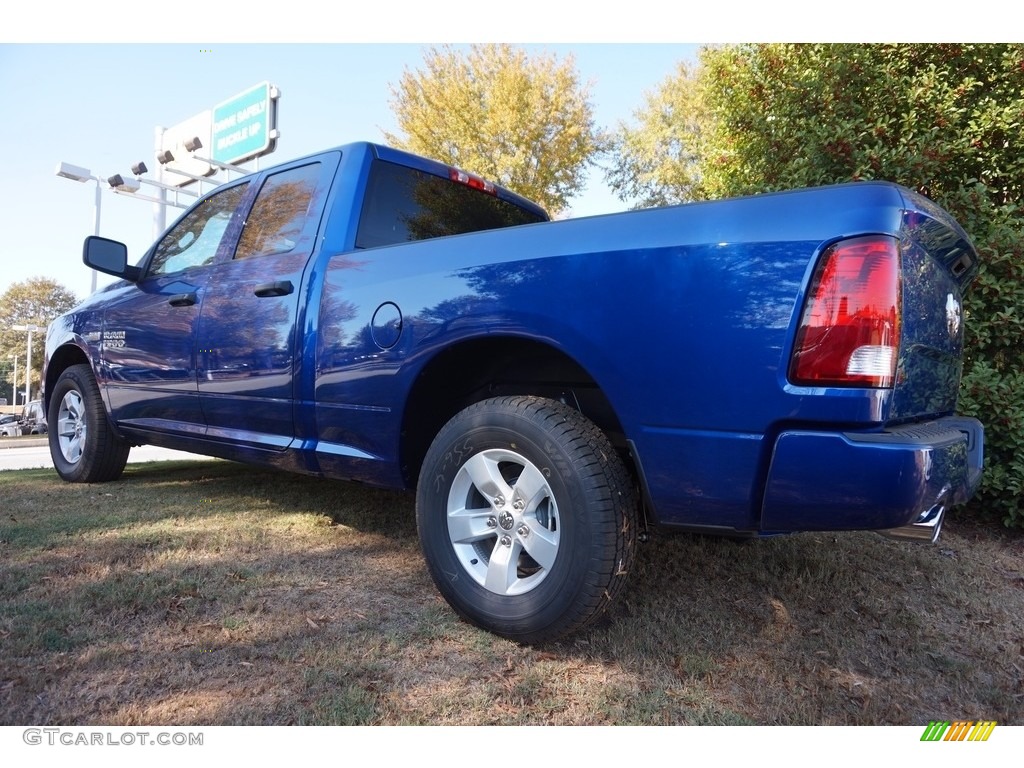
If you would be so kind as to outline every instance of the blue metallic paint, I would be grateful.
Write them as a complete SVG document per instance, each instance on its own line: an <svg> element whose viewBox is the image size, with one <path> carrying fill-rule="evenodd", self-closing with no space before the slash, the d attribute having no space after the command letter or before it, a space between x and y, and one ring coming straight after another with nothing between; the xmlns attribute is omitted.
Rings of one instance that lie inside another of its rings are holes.
<svg viewBox="0 0 1024 768"><path fill-rule="evenodd" d="M972 494L980 478L981 454L970 455L968 444L981 438L980 424L967 419L941 419L934 422L872 434L824 432L784 432L776 441L766 489L761 522L763 531L887 529L909 525L921 513L935 506L962 502Z"/></svg>

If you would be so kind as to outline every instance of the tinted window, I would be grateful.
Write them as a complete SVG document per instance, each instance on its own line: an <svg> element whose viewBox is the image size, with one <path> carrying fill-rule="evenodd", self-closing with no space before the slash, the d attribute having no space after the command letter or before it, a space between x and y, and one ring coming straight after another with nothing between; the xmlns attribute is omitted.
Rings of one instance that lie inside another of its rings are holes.
<svg viewBox="0 0 1024 768"><path fill-rule="evenodd" d="M161 275L211 263L215 256L226 229L247 187L245 182L214 194L207 198L175 225L160 242L149 265L149 274Z"/></svg>
<svg viewBox="0 0 1024 768"><path fill-rule="evenodd" d="M438 176L384 161L375 161L371 173L356 240L356 247L365 248L538 222L544 219L532 212L489 194Z"/></svg>
<svg viewBox="0 0 1024 768"><path fill-rule="evenodd" d="M269 176L263 185L247 219L235 255L236 260L252 256L288 253L296 247L311 213L319 210L319 204L314 205L317 182L321 172L321 164L313 164L291 169Z"/></svg>

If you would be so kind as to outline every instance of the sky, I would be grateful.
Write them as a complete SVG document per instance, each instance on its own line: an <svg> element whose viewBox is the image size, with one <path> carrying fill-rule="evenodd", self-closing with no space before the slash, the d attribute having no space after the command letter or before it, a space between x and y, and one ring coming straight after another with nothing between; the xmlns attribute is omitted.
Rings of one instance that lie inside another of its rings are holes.
<svg viewBox="0 0 1024 768"><path fill-rule="evenodd" d="M95 176L130 175L130 166L142 159L153 171L155 126L171 127L265 80L281 89L278 150L260 161L264 167L356 140L384 141L383 131L395 129L389 104L390 90L405 69L419 68L427 44L503 41L523 45L528 51L572 55L582 80L589 83L597 124L610 130L627 120L681 59L694 60L698 44L752 40L873 40L880 34L879 18L887 18L888 0L861 0L856 12L834 17L810 0L779 0L771 4L734 0L699 5L637 0L622 5L531 0L499 5L470 0L390 1L386 4L324 6L311 0L204 4L201 17L170 10L175 6L124 0L95 0L87 4L18 4L5 9L0 41L0 156L4 182L0 190L0 295L13 283L40 275L55 279L83 298L89 293L93 273L81 263L82 239L93 233L95 185L56 177L55 168L61 160L90 170ZM99 233L126 243L134 262L155 239L153 205L102 190ZM932 0L929 18L919 15L899 32L903 40L984 39L994 33L977 26L990 0L977 0L968 19L948 0ZM600 170L592 169L586 192L572 201L572 216L620 211L629 206L612 195ZM168 208L168 224L181 212ZM99 275L100 286L113 279Z"/></svg>
<svg viewBox="0 0 1024 768"><path fill-rule="evenodd" d="M265 80L281 89L277 151L259 161L265 167L356 140L384 141L383 130L396 131L389 103L390 85L398 82L404 69L421 67L425 45L388 43L282 44L0 44L0 93L6 105L0 131L4 168L0 210L0 295L12 284L40 274L55 279L83 298L89 291L92 272L81 263L82 240L94 230L95 182L79 183L54 175L61 160L84 168L104 179L116 173L131 178L130 166L142 159L153 172L156 125L171 127ZM582 81L589 82L597 124L611 129L642 105L644 95L672 72L677 61L696 57L694 44L583 44L523 45L529 52L550 52L562 59L572 54ZM155 239L153 205L102 188L99 233L126 243L133 263ZM600 171L593 169L586 192L573 201L573 216L612 212L628 207L611 194ZM181 212L169 209L168 224ZM113 280L101 274L99 285ZM141 193L155 194L144 186Z"/></svg>

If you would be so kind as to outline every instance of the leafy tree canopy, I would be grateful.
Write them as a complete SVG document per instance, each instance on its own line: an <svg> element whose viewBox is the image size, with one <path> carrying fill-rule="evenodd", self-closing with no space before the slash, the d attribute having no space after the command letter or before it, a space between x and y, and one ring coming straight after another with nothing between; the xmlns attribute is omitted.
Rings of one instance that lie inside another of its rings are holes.
<svg viewBox="0 0 1024 768"><path fill-rule="evenodd" d="M647 94L644 106L634 113L635 125L621 123L613 138L611 166L606 170L606 180L620 199L641 208L669 205L700 199L704 196L699 172L700 144L708 121L700 95L696 69L681 61L675 72L665 79L655 91Z"/></svg>
<svg viewBox="0 0 1024 768"><path fill-rule="evenodd" d="M702 161L707 193L714 197L870 178L886 178L926 193L944 205L958 207L966 186L980 182L995 205L1019 201L1024 182L1020 153L1012 147L1021 137L1024 45L952 45L760 44L703 49L701 76L705 105L715 116Z"/></svg>
<svg viewBox="0 0 1024 768"><path fill-rule="evenodd" d="M78 302L77 297L69 290L55 281L45 277L36 277L12 285L0 298L0 366L6 386L0 394L10 399L14 363L13 356L17 355L19 368L17 388L20 393L24 390L24 367L27 361L27 332L11 330L13 325L35 325L43 329L56 317L74 307ZM38 395L43 361L45 331L32 333L32 396Z"/></svg>
<svg viewBox="0 0 1024 768"><path fill-rule="evenodd" d="M407 69L393 90L391 103L401 134L385 134L388 141L395 146L451 164L494 181L544 206L553 216L565 210L570 199L584 188L587 168L608 143L602 132L595 126L588 86L581 84L571 56L562 61L551 55L529 56L522 50L506 44L473 45L465 55L449 47L427 49L423 67L413 71Z"/></svg>

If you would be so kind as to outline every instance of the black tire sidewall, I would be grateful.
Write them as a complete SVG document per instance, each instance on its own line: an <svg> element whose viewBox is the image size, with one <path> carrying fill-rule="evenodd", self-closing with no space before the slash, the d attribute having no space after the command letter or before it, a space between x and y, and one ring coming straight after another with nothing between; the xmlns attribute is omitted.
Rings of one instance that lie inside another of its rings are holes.
<svg viewBox="0 0 1024 768"><path fill-rule="evenodd" d="M119 475L127 455L125 448L123 458L112 454L109 448L101 455L100 446L108 441L118 439L111 432L98 388L87 365L81 364L67 368L58 379L51 397L47 416L48 424L53 426L47 432L51 455L55 468L62 479L71 482L99 482L111 479ZM77 391L81 398L85 410L86 434L82 455L78 462L70 463L64 457L59 442L59 411L64 398L70 391Z"/></svg>
<svg viewBox="0 0 1024 768"><path fill-rule="evenodd" d="M594 507L592 496L574 464L573 451L565 444L570 433L551 434L527 415L497 406L472 409L456 417L439 433L424 462L417 494L417 521L423 553L439 590L463 618L504 636L529 641L539 636L561 634L557 625L572 623L574 609L587 581L596 542L592 534ZM450 490L461 467L474 455L492 449L511 450L531 462L546 476L557 506L560 531L558 555L547 576L529 592L512 596L498 595L479 585L460 563L450 539L447 521L447 507Z"/></svg>

